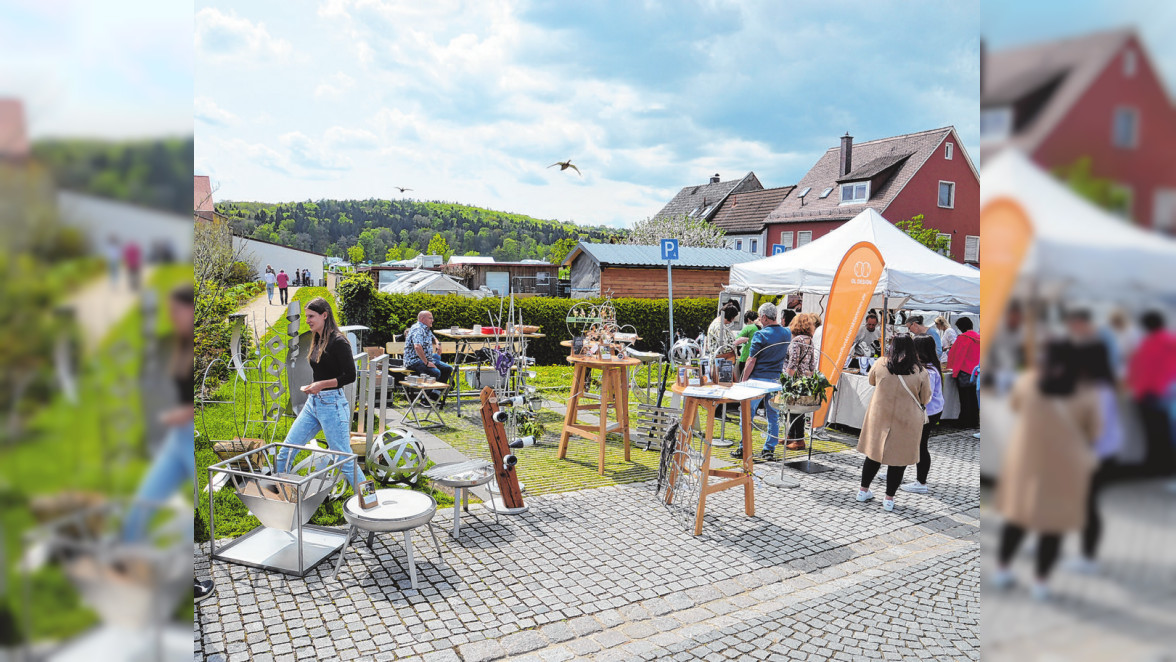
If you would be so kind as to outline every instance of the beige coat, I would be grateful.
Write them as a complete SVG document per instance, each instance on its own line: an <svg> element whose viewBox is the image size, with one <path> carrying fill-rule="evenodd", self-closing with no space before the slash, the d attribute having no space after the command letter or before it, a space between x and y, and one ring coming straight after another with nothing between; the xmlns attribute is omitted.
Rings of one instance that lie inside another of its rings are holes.
<svg viewBox="0 0 1176 662"><path fill-rule="evenodd" d="M932 393L929 378L925 370L920 370L913 374L904 376L894 375L887 369L885 360L879 360L869 371L869 383L875 387L865 417L857 449L871 459L889 466L904 466L916 464L919 459L924 412L898 380L902 379L919 402L924 405L931 399Z"/></svg>
<svg viewBox="0 0 1176 662"><path fill-rule="evenodd" d="M1091 476L1097 462L1091 445L1101 429L1098 395L1093 389L1082 389L1068 397L1046 396L1037 389L1037 373L1032 371L1021 376L1010 394L1010 406L1019 416L1005 451L994 504L1006 520L1023 528L1040 533L1059 534L1080 529L1085 525L1086 503Z"/></svg>

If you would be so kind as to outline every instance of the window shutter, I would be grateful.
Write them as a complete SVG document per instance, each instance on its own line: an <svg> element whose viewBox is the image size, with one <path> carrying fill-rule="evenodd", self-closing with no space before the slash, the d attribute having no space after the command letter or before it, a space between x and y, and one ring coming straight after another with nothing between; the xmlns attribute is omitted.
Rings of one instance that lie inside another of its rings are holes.
<svg viewBox="0 0 1176 662"><path fill-rule="evenodd" d="M793 248L793 231L787 231L785 232L781 232L780 239L780 243L784 246L789 249Z"/></svg>
<svg viewBox="0 0 1176 662"><path fill-rule="evenodd" d="M965 242L965 254L964 258L965 262L970 262L979 263L980 236L968 235Z"/></svg>

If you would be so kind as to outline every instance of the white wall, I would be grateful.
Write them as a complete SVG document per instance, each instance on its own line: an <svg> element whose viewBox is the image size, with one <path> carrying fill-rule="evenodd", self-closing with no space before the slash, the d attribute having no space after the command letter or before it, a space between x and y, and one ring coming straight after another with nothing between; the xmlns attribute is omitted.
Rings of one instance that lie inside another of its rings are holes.
<svg viewBox="0 0 1176 662"><path fill-rule="evenodd" d="M770 255L770 246L765 247L765 237L763 232L755 234L729 234L725 235L727 248L736 249L736 240L742 240L742 245L741 251L761 256ZM754 253L751 249L751 239L757 240L757 247Z"/></svg>
<svg viewBox="0 0 1176 662"><path fill-rule="evenodd" d="M275 273L282 269L291 275L294 269L309 269L316 285L323 276L323 256L295 249L252 240L234 236L233 241L234 249L244 245L247 260L256 268L259 279L267 264L272 265Z"/></svg>
<svg viewBox="0 0 1176 662"><path fill-rule="evenodd" d="M169 242L178 261L190 261L193 241L193 218L113 200L67 191L59 191L57 195L58 212L63 223L81 229L89 239L91 248L100 255L112 235L122 244L133 241L138 243L145 258L149 254L151 246L158 241Z"/></svg>

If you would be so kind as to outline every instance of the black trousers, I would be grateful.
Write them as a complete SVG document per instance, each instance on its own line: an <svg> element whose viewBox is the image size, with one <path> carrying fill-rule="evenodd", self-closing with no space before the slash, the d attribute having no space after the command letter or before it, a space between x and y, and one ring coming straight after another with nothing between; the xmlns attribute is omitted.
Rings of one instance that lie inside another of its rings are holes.
<svg viewBox="0 0 1176 662"><path fill-rule="evenodd" d="M1107 482L1108 468L1109 462L1104 460L1092 476L1088 493L1086 526L1083 530L1081 539L1083 556L1090 560L1095 560L1102 533L1102 521L1098 506L1098 499L1101 491Z"/></svg>
<svg viewBox="0 0 1176 662"><path fill-rule="evenodd" d="M890 497L894 497L902 482L906 466L899 466L889 465L887 470L886 489L886 495ZM863 464L862 478L861 483L862 489L868 489L879 471L882 464L871 459L866 458Z"/></svg>
<svg viewBox="0 0 1176 662"><path fill-rule="evenodd" d="M920 445L920 458L916 466L918 482L926 484L931 463L928 447L929 437L932 429L936 426L942 415L942 412L929 416L929 421L923 427Z"/></svg>
<svg viewBox="0 0 1176 662"><path fill-rule="evenodd" d="M1169 475L1176 472L1176 448L1173 444L1173 440L1170 416L1164 402L1155 395L1147 395L1135 402L1146 440L1146 464L1151 475Z"/></svg>
<svg viewBox="0 0 1176 662"><path fill-rule="evenodd" d="M1040 534L1036 566L1036 578L1043 580L1048 578L1060 555L1062 536L1057 534ZM1002 531L998 555L999 561L1002 566L1008 566L1027 533L1024 529L1011 523L1006 523Z"/></svg>
<svg viewBox="0 0 1176 662"><path fill-rule="evenodd" d="M976 385L964 386L958 382L960 378L956 377L960 401L960 413L959 422L960 426L967 428L974 428L979 427L979 414L977 390Z"/></svg>
<svg viewBox="0 0 1176 662"><path fill-rule="evenodd" d="M288 288L279 288L280 296L280 300L281 304L288 304Z"/></svg>
<svg viewBox="0 0 1176 662"><path fill-rule="evenodd" d="M788 428L786 435L786 442L797 441L804 441L804 431L806 415L797 415L792 420Z"/></svg>

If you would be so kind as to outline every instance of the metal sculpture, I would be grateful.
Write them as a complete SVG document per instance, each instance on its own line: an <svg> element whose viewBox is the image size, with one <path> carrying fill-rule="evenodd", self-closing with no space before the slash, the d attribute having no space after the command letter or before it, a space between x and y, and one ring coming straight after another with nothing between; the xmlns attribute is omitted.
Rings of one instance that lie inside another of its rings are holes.
<svg viewBox="0 0 1176 662"><path fill-rule="evenodd" d="M428 463L427 453L421 441L415 438L409 430L400 428L387 428L367 448L365 463L369 475L383 484L394 482L403 482L416 483Z"/></svg>

